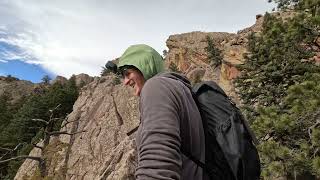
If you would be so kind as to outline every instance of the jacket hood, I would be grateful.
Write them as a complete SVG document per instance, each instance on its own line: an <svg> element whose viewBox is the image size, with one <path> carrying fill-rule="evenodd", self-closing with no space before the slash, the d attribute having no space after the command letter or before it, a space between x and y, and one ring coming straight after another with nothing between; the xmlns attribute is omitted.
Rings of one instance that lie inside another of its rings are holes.
<svg viewBox="0 0 320 180"><path fill-rule="evenodd" d="M187 77L181 74L180 74L173 72L165 72L158 75L159 76L169 78L177 80L181 82L189 88L191 89L191 84L189 80L188 81Z"/></svg>
<svg viewBox="0 0 320 180"><path fill-rule="evenodd" d="M127 65L133 66L140 70L146 80L147 80L159 73L163 72L164 70L164 64L162 56L155 50L151 47L147 45L143 44L136 44L138 45L133 45L129 47L119 59L119 62L118 67L120 68Z"/></svg>

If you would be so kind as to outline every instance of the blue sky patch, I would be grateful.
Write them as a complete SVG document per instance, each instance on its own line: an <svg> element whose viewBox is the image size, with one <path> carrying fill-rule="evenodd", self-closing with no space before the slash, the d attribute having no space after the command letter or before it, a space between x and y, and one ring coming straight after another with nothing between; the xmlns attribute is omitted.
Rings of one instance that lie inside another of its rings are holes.
<svg viewBox="0 0 320 180"><path fill-rule="evenodd" d="M24 62L19 60L11 60L7 62L0 62L0 74L1 76L5 76L10 75L18 78L22 80L27 80L37 83L43 81L41 80L45 75L49 75L52 79L54 76L54 75L44 70L40 65L30 64Z"/></svg>
<svg viewBox="0 0 320 180"><path fill-rule="evenodd" d="M0 42L0 76L5 76L10 75L14 77L16 77L22 80L28 80L37 83L42 81L41 79L46 75L50 75L48 76L53 77L55 76L51 73L50 73L43 69L40 65L32 64L24 62L24 61L28 59L23 59L23 51L18 47L4 42Z"/></svg>

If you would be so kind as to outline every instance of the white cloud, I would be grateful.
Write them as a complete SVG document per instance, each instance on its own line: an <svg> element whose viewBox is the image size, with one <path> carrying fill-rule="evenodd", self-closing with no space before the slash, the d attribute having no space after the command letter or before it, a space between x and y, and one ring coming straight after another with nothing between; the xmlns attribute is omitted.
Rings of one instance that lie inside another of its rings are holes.
<svg viewBox="0 0 320 180"><path fill-rule="evenodd" d="M2 51L1 54L1 58L5 59L2 61L7 61L21 59L27 59L26 56L19 55L18 53L14 53L10 51Z"/></svg>
<svg viewBox="0 0 320 180"><path fill-rule="evenodd" d="M253 0L226 0L222 1L214 0L179 0L175 1L163 0L156 1L144 0L133 1L129 0L111 0L107 1L99 0L86 1L82 0L57 0L53 1L47 0L40 1L34 0L5 0L0 3L0 41L21 48L22 52L16 56L23 58L26 62L37 63L55 74L67 76L83 72L92 75L98 75L105 62L120 56L129 45L140 43L149 44L161 53L166 48L165 41L171 34L188 32L197 30L204 31L220 31L235 32L254 23L256 13L263 13L270 8L266 2ZM15 57L10 53L8 59Z"/></svg>

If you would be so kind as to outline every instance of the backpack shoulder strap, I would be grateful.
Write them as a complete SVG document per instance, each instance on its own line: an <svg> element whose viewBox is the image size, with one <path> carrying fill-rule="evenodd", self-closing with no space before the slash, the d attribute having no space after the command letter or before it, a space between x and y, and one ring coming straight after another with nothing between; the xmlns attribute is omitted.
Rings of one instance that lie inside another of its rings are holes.
<svg viewBox="0 0 320 180"><path fill-rule="evenodd" d="M202 168L204 171L205 169L205 164L192 155L191 153L185 150L183 149L185 148L182 148L180 149L182 153L196 164Z"/></svg>

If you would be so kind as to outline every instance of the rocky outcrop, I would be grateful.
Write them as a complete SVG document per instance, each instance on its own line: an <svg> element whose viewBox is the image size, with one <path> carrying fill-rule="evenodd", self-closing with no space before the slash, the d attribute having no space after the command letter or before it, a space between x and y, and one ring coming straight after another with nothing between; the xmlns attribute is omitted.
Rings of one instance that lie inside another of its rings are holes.
<svg viewBox="0 0 320 180"><path fill-rule="evenodd" d="M8 93L11 99L10 101L13 105L15 103L22 98L29 95L33 92L35 88L35 84L29 81L21 80L18 79L13 77L6 77L0 76L0 96L4 93Z"/></svg>
<svg viewBox="0 0 320 180"><path fill-rule="evenodd" d="M68 79L62 76L56 76L56 78L55 79L51 81L51 84L59 83L62 84L66 84L68 80Z"/></svg>
<svg viewBox="0 0 320 180"><path fill-rule="evenodd" d="M231 40L236 34L224 33L215 33L193 32L190 33L186 33L177 35L173 35L169 36L169 38L166 43L169 51L166 57L166 63L170 64L171 62L177 65L180 71L188 73L192 65L195 65L195 67L200 67L207 66L209 63L207 56L207 53L205 49L207 47L207 43L206 36L212 37L215 44L219 44L224 43Z"/></svg>
<svg viewBox="0 0 320 180"><path fill-rule="evenodd" d="M81 74L75 75L76 86L78 87L82 87L90 83L94 80L94 78L86 74L82 73Z"/></svg>
<svg viewBox="0 0 320 180"><path fill-rule="evenodd" d="M66 127L60 130L70 133L81 132L74 135L64 135L51 140L50 144L57 144L47 148L46 151L53 153L47 155L48 157L49 176L55 179L69 179L73 180L84 179L135 179L133 177L136 165L136 155L134 138L125 134L134 128L139 124L139 118L137 98L132 96L131 88L126 88L121 85L113 85L114 77L110 76L106 76L100 78L96 77L93 82L82 88L80 95L74 105L72 112L64 123L71 122ZM27 159L21 167L15 178L16 179L31 178L37 174L36 162ZM32 153L36 153L35 149Z"/></svg>
<svg viewBox="0 0 320 180"><path fill-rule="evenodd" d="M206 81L207 80L215 80L234 100L239 101L234 89L232 81L234 79L240 74L236 66L245 62L243 56L246 51L248 41L247 37L252 32L260 32L263 20L263 16L257 15L256 18L256 24L250 27L240 31L236 34L231 33L201 32L194 32L175 35L170 36L166 43L169 49L165 59L167 68L172 63L176 65L179 71L184 72L192 82L196 82L200 80ZM221 65L215 68L209 63L208 56L206 49L208 45L207 40L207 36L212 39L215 46L222 51L223 61Z"/></svg>
<svg viewBox="0 0 320 180"><path fill-rule="evenodd" d="M78 87L82 87L90 83L94 80L94 78L86 74L82 73L80 74L71 76L75 79L76 86ZM68 80L68 79L62 76L55 76L57 77L53 80L52 80L51 84L57 83L57 82L62 84L66 84Z"/></svg>

